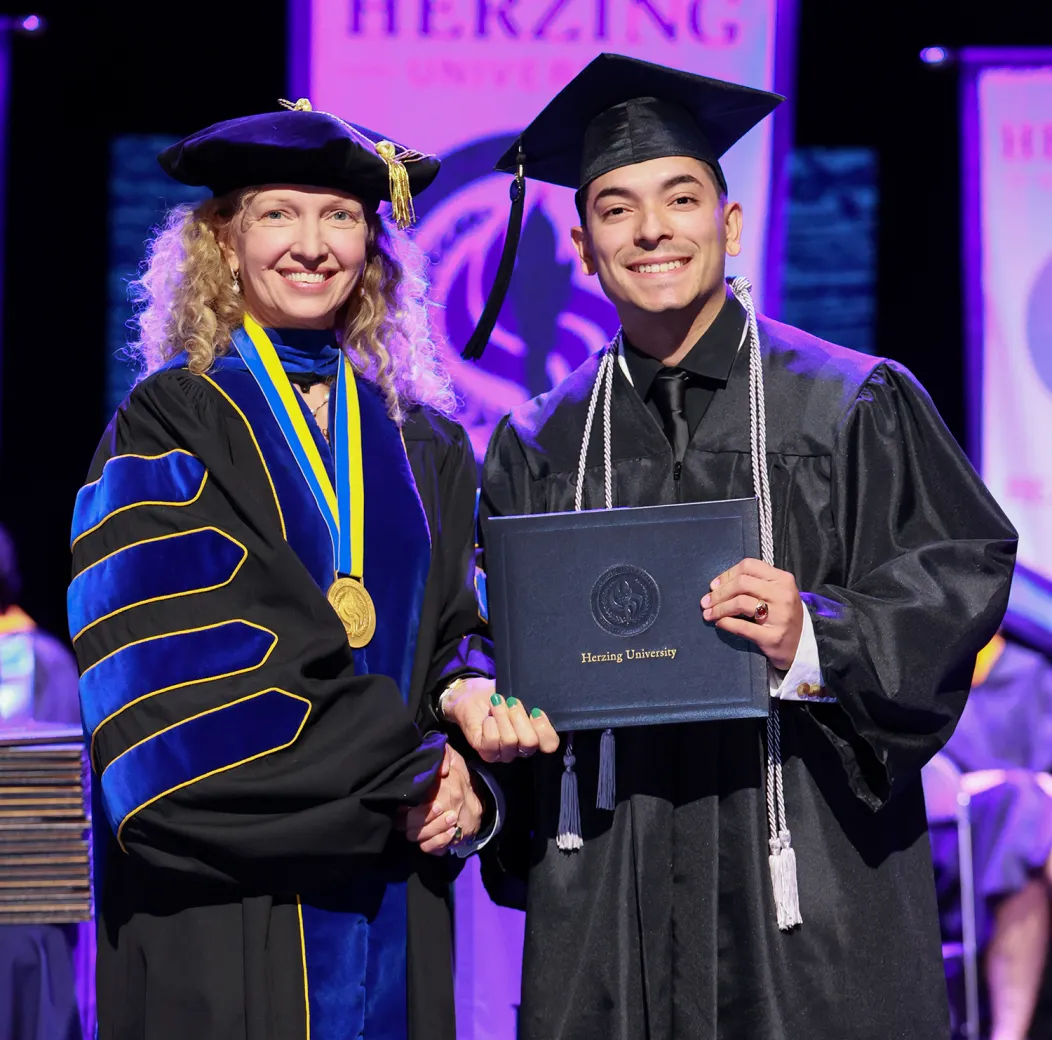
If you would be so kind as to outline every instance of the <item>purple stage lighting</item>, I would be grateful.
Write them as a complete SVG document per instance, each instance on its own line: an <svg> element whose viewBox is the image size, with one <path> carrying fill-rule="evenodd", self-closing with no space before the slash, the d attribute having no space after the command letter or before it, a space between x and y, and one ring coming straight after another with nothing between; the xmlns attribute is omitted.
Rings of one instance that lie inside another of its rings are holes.
<svg viewBox="0 0 1052 1040"><path fill-rule="evenodd" d="M12 33L29 34L40 34L46 27L46 22L44 18L36 14L24 15L0 15L0 34Z"/></svg>
<svg viewBox="0 0 1052 1040"><path fill-rule="evenodd" d="M949 53L946 48L938 46L933 46L922 49L919 56L922 62L931 65L939 65L945 63L949 57Z"/></svg>

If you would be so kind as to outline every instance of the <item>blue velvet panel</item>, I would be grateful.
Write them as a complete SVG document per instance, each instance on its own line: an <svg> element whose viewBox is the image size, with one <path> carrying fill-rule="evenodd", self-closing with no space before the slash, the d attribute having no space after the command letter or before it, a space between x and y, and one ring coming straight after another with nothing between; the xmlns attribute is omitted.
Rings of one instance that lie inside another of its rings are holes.
<svg viewBox="0 0 1052 1040"><path fill-rule="evenodd" d="M406 888L403 880L385 880L364 875L354 878L338 905L319 906L304 895L302 908L312 1040L344 1040L353 1036L371 1040L406 1040ZM430 533L399 429L389 417L379 391L361 378L357 381L362 435L365 512L364 581L377 609L377 632L366 649L353 651L356 674L385 674L396 682L408 700L419 622L431 558ZM332 545L328 529L263 394L238 358L227 356L210 375L249 421L268 468L283 511L287 540L323 592L334 578ZM303 402L299 401L331 481L336 481L332 453Z"/></svg>
<svg viewBox="0 0 1052 1040"><path fill-rule="evenodd" d="M408 699L421 610L430 567L431 543L427 520L409 464L400 430L387 414L383 397L371 383L358 379L362 434L365 513L364 583L375 603L378 620L376 633L369 645L355 655L358 669L387 675L398 684L404 698Z"/></svg>
<svg viewBox="0 0 1052 1040"><path fill-rule="evenodd" d="M103 721L130 704L148 695L186 685L228 676L258 668L265 660L277 642L277 636L268 630L240 619L217 625L155 637L130 644L104 658L84 672L80 681L81 709L86 731L91 736Z"/></svg>
<svg viewBox="0 0 1052 1040"><path fill-rule="evenodd" d="M366 1040L406 1040L406 989L407 910L405 882L370 877L364 873L350 882L349 904L334 908L304 907L304 933L312 1039L337 1040L359 1036ZM356 671L389 675L407 700L421 608L430 565L430 532L398 427L389 419L380 392L363 380L357 381L362 434L365 507L364 581L377 608L377 631L368 647L354 652ZM314 436L332 478L332 455L319 433Z"/></svg>
<svg viewBox="0 0 1052 1040"><path fill-rule="evenodd" d="M369 923L369 937L370 945L366 977L367 1000L364 1035L365 1040L405 1040L407 1031L407 886L405 882L388 881L383 887L383 897L379 911Z"/></svg>
<svg viewBox="0 0 1052 1040"><path fill-rule="evenodd" d="M213 528L205 528L181 534L164 536L139 542L118 551L86 568L75 577L68 590L67 603L71 639L75 640L88 627L116 613L144 603L205 591L227 584L234 576L247 555L247 550L232 538Z"/></svg>
<svg viewBox="0 0 1052 1040"><path fill-rule="evenodd" d="M296 739L310 711L308 700L275 689L271 689L191 718L149 737L116 758L103 770L101 781L105 813L119 840L121 827L127 817L163 795L211 775L286 747Z"/></svg>
<svg viewBox="0 0 1052 1040"><path fill-rule="evenodd" d="M363 1035L367 998L363 968L368 958L369 932L368 920L364 915L346 910L321 909L302 902L302 913L311 1040L351 1040Z"/></svg>
<svg viewBox="0 0 1052 1040"><path fill-rule="evenodd" d="M474 584L476 595L477 607L479 619L488 624L488 602L487 581L486 572L476 565L474 575ZM476 560L479 555L479 511L481 490L476 490L476 496L474 521Z"/></svg>
<svg viewBox="0 0 1052 1040"><path fill-rule="evenodd" d="M262 392L239 358L224 357L210 373L212 379L242 413L253 433L280 504L288 543L321 589L327 590L334 577L332 544L328 529ZM322 458L329 453L326 446Z"/></svg>
<svg viewBox="0 0 1052 1040"><path fill-rule="evenodd" d="M407 986L406 963L407 924L406 883L396 878L372 877L364 873L351 880L335 902L328 897L322 905L313 905L306 896L302 906L312 1040L405 1040L407 1033Z"/></svg>
<svg viewBox="0 0 1052 1040"><path fill-rule="evenodd" d="M174 450L154 458L131 455L117 455L108 460L99 479L81 488L76 499L71 534L72 544L116 513L139 505L158 505L179 506L188 504L198 496L204 485L206 473L204 465L194 456L184 450Z"/></svg>
<svg viewBox="0 0 1052 1040"><path fill-rule="evenodd" d="M474 580L479 617L484 622L488 622L488 603L487 580L485 572L480 568L476 567Z"/></svg>

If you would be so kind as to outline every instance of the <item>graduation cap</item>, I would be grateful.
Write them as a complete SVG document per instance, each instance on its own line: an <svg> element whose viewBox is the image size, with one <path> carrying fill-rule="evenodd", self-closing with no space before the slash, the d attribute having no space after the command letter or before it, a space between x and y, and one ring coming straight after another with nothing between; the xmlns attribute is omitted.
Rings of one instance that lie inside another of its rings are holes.
<svg viewBox="0 0 1052 1040"><path fill-rule="evenodd" d="M285 111L248 116L217 123L160 152L158 161L164 171L183 184L208 187L216 197L254 185L273 184L310 185L348 192L375 206L382 201L390 202L397 225L403 229L414 221L412 197L430 185L441 167L437 157L405 148L367 129L346 122L331 114L315 111L306 98L294 103L281 101Z"/></svg>
<svg viewBox="0 0 1052 1040"><path fill-rule="evenodd" d="M658 158L685 155L710 165L723 192L728 188L718 159L736 142L785 99L780 95L690 73L620 55L602 54L591 62L547 105L496 164L496 171L516 174L511 189L512 208L505 243L494 285L477 327L461 356L476 361L483 353L511 280L525 202L525 175L583 192L594 179L622 167Z"/></svg>

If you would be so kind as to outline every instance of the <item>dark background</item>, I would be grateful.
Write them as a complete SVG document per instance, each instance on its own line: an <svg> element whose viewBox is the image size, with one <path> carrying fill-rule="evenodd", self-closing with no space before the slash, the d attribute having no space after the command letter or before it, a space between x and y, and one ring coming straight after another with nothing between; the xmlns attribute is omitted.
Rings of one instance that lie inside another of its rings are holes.
<svg viewBox="0 0 1052 1040"><path fill-rule="evenodd" d="M0 518L19 544L26 584L23 605L46 629L65 633L65 590L69 577L68 537L72 504L102 429L107 269L107 156L110 137L123 133L187 133L220 119L270 109L287 90L285 0L180 0L179 4L40 0L15 7L3 0L0 9L14 13L38 12L49 20L46 35L13 38L0 426ZM876 351L907 364L925 384L954 434L965 441L958 154L957 69L925 67L917 58L922 46L1052 45L1052 3L1042 0L998 4L965 0L885 0L879 4L838 0L801 0L795 95L796 144L873 147L879 154L880 219Z"/></svg>

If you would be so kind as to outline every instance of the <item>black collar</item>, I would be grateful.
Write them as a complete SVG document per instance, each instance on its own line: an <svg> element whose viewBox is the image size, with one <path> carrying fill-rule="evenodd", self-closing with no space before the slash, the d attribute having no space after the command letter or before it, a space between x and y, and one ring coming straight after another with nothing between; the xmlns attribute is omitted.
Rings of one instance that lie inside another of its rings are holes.
<svg viewBox="0 0 1052 1040"><path fill-rule="evenodd" d="M711 325L676 367L686 372L700 383L707 385L726 385L741 343L747 320L746 313L728 288L724 303ZM661 361L640 350L624 339L624 354L633 385L641 398L647 400L654 378L663 366Z"/></svg>

